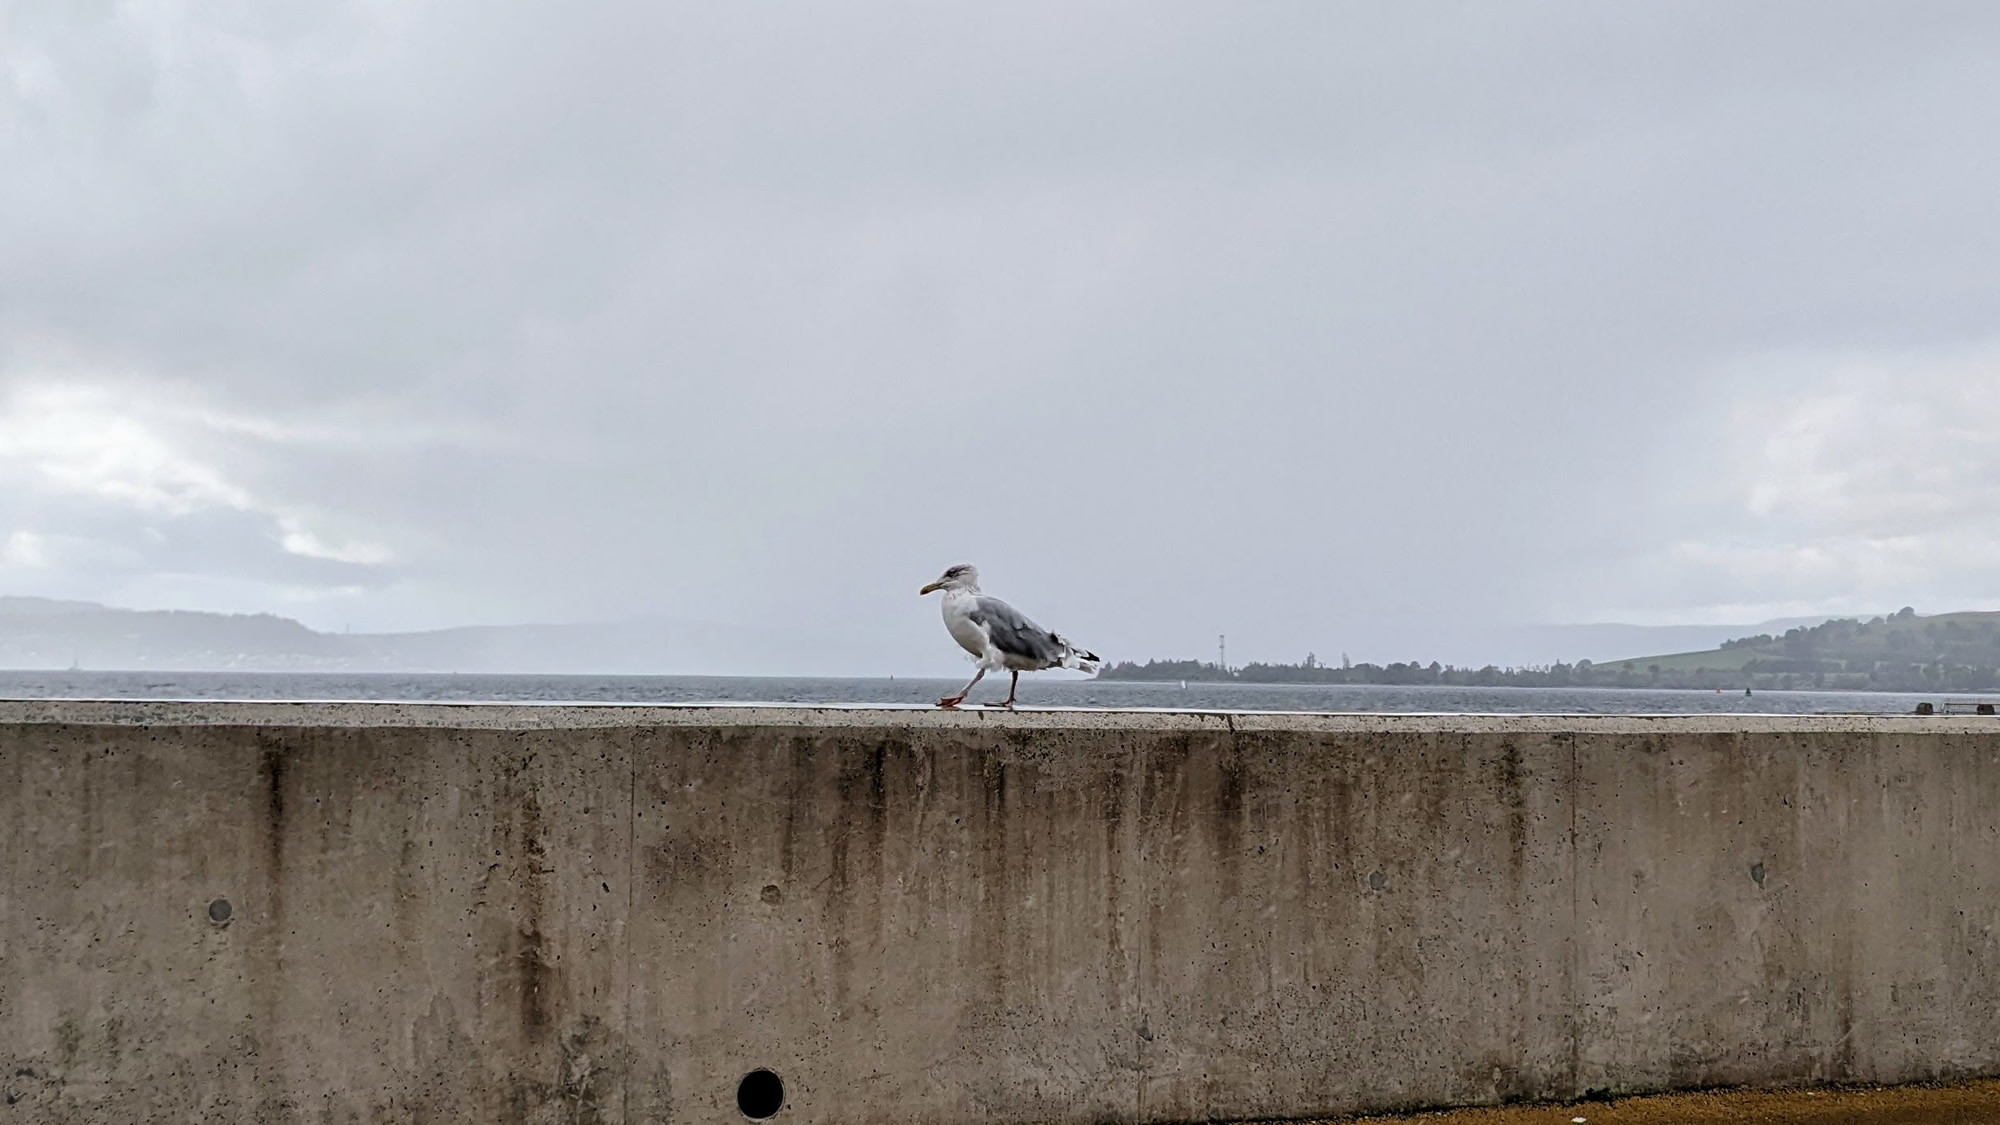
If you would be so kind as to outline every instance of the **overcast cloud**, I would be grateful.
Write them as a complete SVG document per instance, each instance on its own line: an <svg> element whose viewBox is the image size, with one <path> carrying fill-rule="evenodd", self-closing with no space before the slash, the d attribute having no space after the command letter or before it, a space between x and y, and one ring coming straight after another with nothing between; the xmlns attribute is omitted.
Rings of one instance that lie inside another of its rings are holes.
<svg viewBox="0 0 2000 1125"><path fill-rule="evenodd" d="M656 615L819 637L814 656L714 671L955 672L958 659L917 587L951 562L976 561L993 589L1112 659L1206 654L1225 631L1235 658L1444 656L1466 623L1755 620L1780 614L2000 607L2000 99L2000 7L1985 2L819 5L0 0L0 592L293 615L319 628L383 629Z"/></svg>

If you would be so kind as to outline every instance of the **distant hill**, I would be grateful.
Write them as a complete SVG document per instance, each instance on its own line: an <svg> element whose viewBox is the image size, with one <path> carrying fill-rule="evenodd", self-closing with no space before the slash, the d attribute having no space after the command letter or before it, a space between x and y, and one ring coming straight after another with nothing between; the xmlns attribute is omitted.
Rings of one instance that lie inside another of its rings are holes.
<svg viewBox="0 0 2000 1125"><path fill-rule="evenodd" d="M1782 678L1798 685L1849 688L1988 690L2000 685L2000 612L1961 612L1924 616L1907 607L1895 613L1870 619L1832 619L1819 625L1737 638L1711 649L1607 661L1598 668L1672 678L1725 674L1762 681Z"/></svg>
<svg viewBox="0 0 2000 1125"><path fill-rule="evenodd" d="M1621 659L1635 652L1685 652L1713 648L1730 639L1767 632L1778 635L1794 627L1816 625L1830 618L1824 615L1727 624L1681 625L1638 625L1618 623L1493 626L1459 625L1431 628L1432 636L1414 628L1397 640L1400 656L1414 652L1462 665L1491 663L1520 667Z"/></svg>
<svg viewBox="0 0 2000 1125"><path fill-rule="evenodd" d="M279 667L340 667L353 650L342 638L316 633L295 620L266 614L237 615L184 611L138 611L112 608L94 603L27 597L0 597L0 666L15 668L64 668L73 664L102 668L239 668L248 657Z"/></svg>
<svg viewBox="0 0 2000 1125"><path fill-rule="evenodd" d="M1101 678L1120 680L1187 680L1274 683L1429 684L1541 687L1648 687L1712 689L1801 688L1860 691L1988 691L2000 686L2000 613L1971 612L1922 617L1909 609L1864 621L1844 617L1733 638L1712 649L1595 662L1588 659L1510 666L1455 666L1435 661L1327 665L1312 657L1299 664L1252 663L1226 668L1196 660L1118 662L1100 672Z"/></svg>
<svg viewBox="0 0 2000 1125"><path fill-rule="evenodd" d="M318 632L293 619L267 614L243 615L193 611L137 611L88 602L0 596L0 668L44 670L77 667L88 670L468 672L639 674L697 673L720 667L754 667L771 652L799 646L799 637L775 638L750 630L706 624L656 620L576 624L471 627L408 633L338 634Z"/></svg>

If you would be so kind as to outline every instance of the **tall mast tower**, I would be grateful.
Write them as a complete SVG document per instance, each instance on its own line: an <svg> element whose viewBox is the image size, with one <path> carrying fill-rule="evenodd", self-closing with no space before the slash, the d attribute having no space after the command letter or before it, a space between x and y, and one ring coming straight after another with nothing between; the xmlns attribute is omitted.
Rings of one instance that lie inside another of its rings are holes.
<svg viewBox="0 0 2000 1125"><path fill-rule="evenodd" d="M1218 668L1222 671L1227 672L1226 649L1226 635L1218 635Z"/></svg>

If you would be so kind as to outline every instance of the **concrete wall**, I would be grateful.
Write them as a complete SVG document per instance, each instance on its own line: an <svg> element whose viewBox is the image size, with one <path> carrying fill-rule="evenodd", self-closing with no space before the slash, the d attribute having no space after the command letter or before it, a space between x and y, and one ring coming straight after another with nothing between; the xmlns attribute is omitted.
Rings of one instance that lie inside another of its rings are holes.
<svg viewBox="0 0 2000 1125"><path fill-rule="evenodd" d="M1727 1083L1914 1079L2000 1072L2000 730L1992 719L1370 717L347 705L0 704L0 1121L734 1122L740 1076L767 1066L787 1084L782 1121L1155 1121L1266 1117Z"/></svg>

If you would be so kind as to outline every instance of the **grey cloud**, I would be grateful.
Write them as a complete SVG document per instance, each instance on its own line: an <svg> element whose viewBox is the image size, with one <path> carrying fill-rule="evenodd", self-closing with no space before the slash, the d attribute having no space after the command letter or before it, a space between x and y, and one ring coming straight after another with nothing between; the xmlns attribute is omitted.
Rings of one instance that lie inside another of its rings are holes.
<svg viewBox="0 0 2000 1125"><path fill-rule="evenodd" d="M1034 5L987 12L890 5L793 10L616 4L569 12L516 4L324 5L238 12L19 4L1 89L0 224L0 371L12 386L131 378L179 388L202 409L265 421L283 441L183 428L171 440L257 496L389 549L390 561L324 573L223 532L203 533L211 572L345 592L301 610L318 625L353 615L373 627L661 613L851 635L856 668L931 668L950 658L912 584L959 560L1109 656L1205 652L1223 630L1243 655L1293 659L1309 648L1401 660L1451 646L1456 621L1589 619L1628 609L1666 617L1916 588L1903 600L1975 596L1969 571L1882 562L1833 525L1743 507L1758 478L1722 418L1782 377L1743 360L1775 350L1896 357L1979 342L1995 333L2000 165L1979 139L2000 125L1999 15L1977 4L1381 5ZM1854 564L1798 583L1729 560L1818 544ZM128 544L123 588L199 559ZM328 416L385 436L362 446L308 439Z"/></svg>

